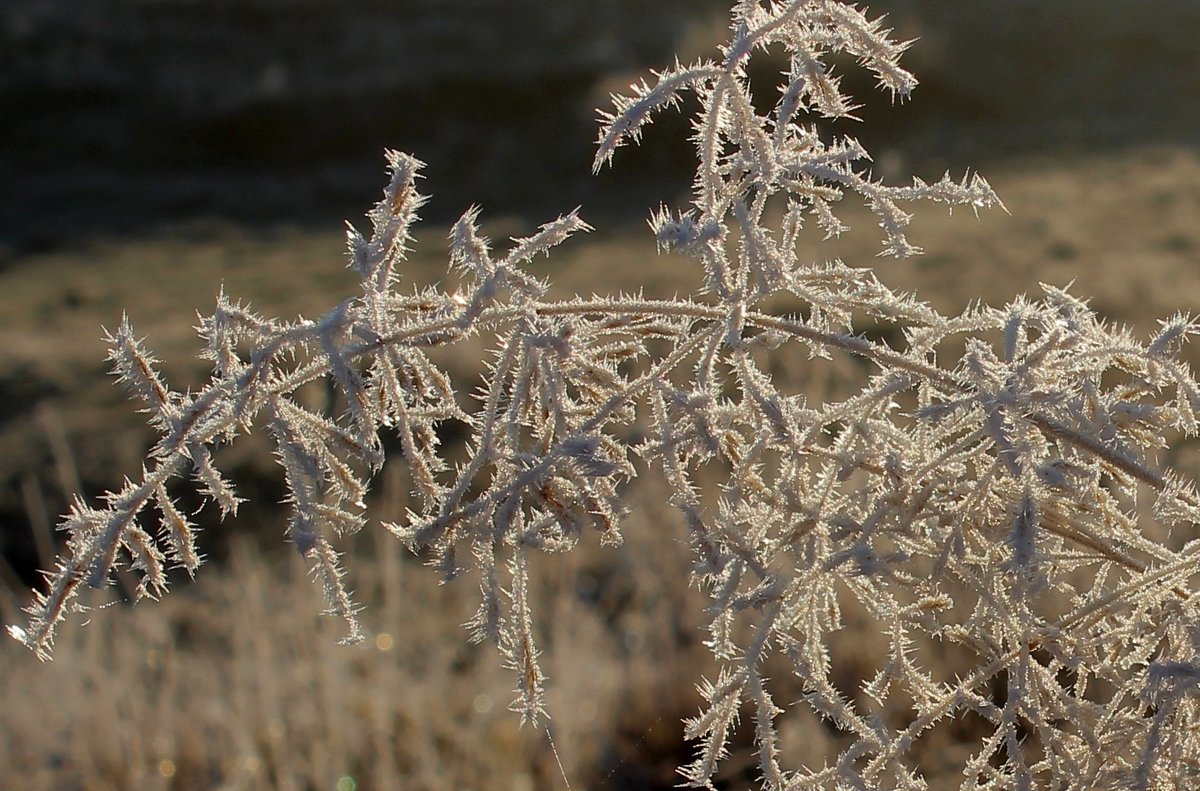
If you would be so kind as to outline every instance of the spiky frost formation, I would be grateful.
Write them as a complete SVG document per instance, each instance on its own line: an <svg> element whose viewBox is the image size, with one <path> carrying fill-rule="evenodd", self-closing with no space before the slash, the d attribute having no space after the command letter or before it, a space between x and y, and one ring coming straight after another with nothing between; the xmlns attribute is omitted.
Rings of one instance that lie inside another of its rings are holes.
<svg viewBox="0 0 1200 791"><path fill-rule="evenodd" d="M240 502L209 452L258 421L273 436L289 492L291 539L310 564L330 604L360 634L333 542L361 526L369 473L383 462L382 431L396 433L418 497L406 520L384 526L452 579L470 562L480 570L481 606L467 625L473 640L493 640L518 678L515 708L526 720L543 716L545 687L529 596L528 553L569 551L590 531L606 544L620 542L623 485L636 474L635 457L661 468L697 559L688 573L712 597L708 643L721 670L700 688L705 708L685 726L698 751L681 775L692 786L711 787L739 718L752 720L762 789L922 789L926 784L910 756L915 742L943 720L972 716L987 733L963 768L963 789L1182 789L1195 781L1200 642L1195 588L1199 542L1163 546L1132 516L1140 506L1161 527L1186 537L1200 520L1200 501L1191 482L1157 467L1155 453L1171 435L1196 436L1200 389L1178 351L1197 323L1177 314L1147 341L1103 324L1084 302L1058 288L1000 309L973 307L953 317L887 288L870 270L798 259L795 242L811 222L826 236L846 231L833 207L856 193L879 219L885 254L912 255L903 203L922 200L981 208L1001 205L982 177L886 186L862 172L867 152L853 139L826 139L817 121L854 112L828 62L834 53L854 56L893 96L906 97L916 82L897 62L904 48L861 9L831 0L743 1L734 4L731 40L714 59L658 72L602 117L597 167L689 90L701 103L694 125L698 165L691 208L655 212L650 222L660 246L692 257L704 275L703 294L665 302L624 295L554 301L523 265L588 226L572 211L497 255L470 209L451 231L450 265L464 282L458 293L397 290L421 197L415 188L420 162L388 151L390 179L366 235L348 230L350 261L363 291L315 320L267 320L222 295L200 329L214 373L195 394L170 391L126 321L110 339L115 371L162 434L139 477L95 507L77 502L65 520L70 550L12 635L47 658L56 628L81 584L104 585L116 563L127 562L143 576L139 594L160 595L169 563L196 569L195 529L170 496L167 482L190 473L198 490L229 514ZM851 599L875 622L890 646L860 698L850 699L836 686L828 646ZM820 404L784 390L763 362L791 352L798 367L846 354L869 363L859 392ZM793 765L781 750L777 723L800 707L816 713L841 733L841 750L829 766ZM427 353L486 331L498 339L477 398L469 407ZM776 106L756 111L744 69L755 53L773 45L787 50L789 67ZM471 431L466 460L452 470L439 453L436 425L457 420ZM917 649L917 641L952 643L972 662L949 679ZM296 401L296 389L321 377L335 384L340 406L321 413ZM802 700L776 700L765 672L768 663L790 670L804 690ZM898 327L893 346L857 332L863 321ZM644 415L650 422L636 440L624 429ZM794 306L788 316L764 311L767 300ZM158 538L145 529L146 510L158 513ZM768 202L782 203L781 221L769 224ZM700 491L716 474L721 482L712 498Z"/></svg>

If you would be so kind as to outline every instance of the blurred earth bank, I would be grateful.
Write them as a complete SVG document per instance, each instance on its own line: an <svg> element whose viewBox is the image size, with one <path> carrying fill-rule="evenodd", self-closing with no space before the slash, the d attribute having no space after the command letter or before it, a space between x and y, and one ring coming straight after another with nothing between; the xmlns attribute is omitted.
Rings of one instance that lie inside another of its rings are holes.
<svg viewBox="0 0 1200 791"><path fill-rule="evenodd" d="M494 213L542 218L583 204L590 215L633 213L685 191L693 161L685 144L688 122L671 112L647 134L644 151L623 153L613 174L589 175L596 107L647 69L710 53L725 34L725 4L711 0L565 0L551 4L532 0L106 0L7 0L0 9L0 175L12 200L0 201L0 262L96 234L129 235L176 221L214 215L241 224L297 224L335 229L343 217L357 217L376 196L384 146L406 150L427 161L432 200L426 219L451 220L474 202ZM1200 72L1192 35L1200 26L1200 3L1166 0L1154 3L1012 0L879 0L871 11L886 12L899 37L920 39L905 61L923 81L913 101L893 108L850 63L839 69L864 106L864 124L843 124L838 130L863 138L883 175L985 166L998 158L1166 143L1193 146L1200 141Z"/></svg>

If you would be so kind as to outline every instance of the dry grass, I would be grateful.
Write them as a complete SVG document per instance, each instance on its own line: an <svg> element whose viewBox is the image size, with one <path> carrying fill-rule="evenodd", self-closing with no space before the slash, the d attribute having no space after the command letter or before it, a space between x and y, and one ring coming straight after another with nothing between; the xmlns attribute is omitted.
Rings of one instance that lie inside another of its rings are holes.
<svg viewBox="0 0 1200 791"><path fill-rule="evenodd" d="M10 786L35 789L168 788L342 788L451 788L551 789L565 786L542 732L519 729L507 710L511 681L489 647L469 647L451 623L465 621L474 606L471 582L441 587L380 531L367 531L350 566L373 638L357 649L334 646L338 625L314 618L318 596L295 559L264 556L249 539L233 543L225 568L212 568L163 603L99 611L88 628L64 630L51 666L36 666L16 643L1 644L0 764ZM98 326L115 326L128 293L144 294L133 320L170 364L188 359L192 338L176 317L208 305L219 284L269 314L313 313L352 287L337 235L282 231L262 237L231 229L192 229L185 234L38 256L0 274L0 376L6 420L0 428L0 459L11 508L22 508L20 481L38 480L49 513L59 513L68 481L54 469L48 429L61 430L87 488L112 485L114 476L135 468L149 434L99 374L103 352ZM918 219L913 236L927 256L881 268L885 283L914 290L948 311L976 298L997 304L1044 282L1075 285L1112 319L1150 328L1154 317L1200 303L1200 284L1193 276L1200 243L1200 159L1191 151L1155 149L1072 161L1015 163L987 174L1014 214L951 223L930 212ZM627 529L628 547L555 558L538 569L555 742L573 788L668 788L682 759L678 718L696 711L690 683L708 665L693 618L701 608L678 574L657 573L688 562L673 514L659 504L653 485L636 490L640 518ZM632 229L574 244L548 264L560 292L611 292L640 285L656 296L690 291L698 276L680 259L654 256L650 234ZM872 671L869 635L851 628L831 650L843 657L848 691ZM785 728L793 756L828 756L836 738L813 721ZM441 277L440 229L430 229L409 269L415 282ZM865 231L811 252L870 264L878 241ZM973 737L967 727L936 732L926 745L929 771ZM379 518L402 507L403 473L384 470ZM244 533L278 535L284 519L256 514L236 525ZM177 383L200 377L197 364L165 369ZM735 754L725 786L740 788ZM478 360L458 360L462 373L476 368ZM494 235L529 230L500 225Z"/></svg>
<svg viewBox="0 0 1200 791"><path fill-rule="evenodd" d="M469 646L451 623L465 621L474 607L471 584L442 586L381 530L358 541L353 581L368 610L369 640L351 649L335 645L340 623L314 615L323 607L298 558L265 557L249 537L235 541L227 563L161 603L133 608L118 605L92 614L88 625L62 635L52 664L40 667L10 640L0 645L0 692L6 701L0 757L7 783L26 789L222 788L531 789L563 788L564 782L544 731L520 727L506 707L512 698L510 674L501 670L491 646ZM668 515L646 502L647 521L625 553L585 551L541 567L537 592L548 647L554 741L573 788L599 788L656 770L669 788L679 755L678 719L691 704L678 682L700 673L704 656L695 624L684 619L700 610L696 592L675 586L676 576L656 574L656 566L687 562ZM378 512L395 518L404 504L404 473L386 468Z"/></svg>

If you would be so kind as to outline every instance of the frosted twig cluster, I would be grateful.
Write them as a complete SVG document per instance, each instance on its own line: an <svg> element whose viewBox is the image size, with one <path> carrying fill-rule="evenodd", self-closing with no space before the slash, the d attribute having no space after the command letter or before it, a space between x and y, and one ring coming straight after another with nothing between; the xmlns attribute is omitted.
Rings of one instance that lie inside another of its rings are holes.
<svg viewBox="0 0 1200 791"><path fill-rule="evenodd" d="M852 57L896 97L907 97L917 81L897 64L904 47L858 8L831 0L735 3L731 38L716 58L657 72L602 115L596 168L688 92L699 101L693 136L698 164L690 208L655 212L650 222L660 246L695 259L704 285L693 297L662 301L627 295L555 301L524 264L589 227L572 211L499 252L478 231L478 210L470 210L452 229L450 264L463 284L460 290L401 292L396 285L419 206L417 159L389 151L390 181L370 216L370 235L349 229L350 260L363 292L313 321L266 320L223 295L200 329L213 375L196 393L170 390L127 321L110 337L115 370L162 433L142 472L98 507L77 503L65 521L70 549L15 635L44 657L79 585L103 586L120 562L141 572L141 594L164 592L167 566L198 567L193 526L166 486L185 475L225 514L240 502L210 452L256 424L271 432L290 495L289 533L355 640L360 633L333 541L362 527L368 477L383 461L382 431L397 436L415 488L414 509L402 523L384 525L410 548L428 553L447 579L473 565L483 584L471 638L493 641L518 677L514 709L530 720L544 715L544 682L528 593L528 554L568 550L593 530L605 544L621 542L623 488L643 464L662 469L696 558L687 574L711 596L708 643L722 670L702 687L704 708L685 725L697 755L681 772L688 785L711 788L739 718L752 720L761 788L920 789L927 785L909 756L916 741L944 720L970 716L986 725L976 751L962 768L963 788L1182 789L1196 784L1200 630L1196 602L1198 496L1192 484L1155 465L1167 437L1196 435L1200 391L1178 350L1197 325L1180 314L1145 341L1103 323L1079 298L1049 286L1042 298L944 316L914 297L893 293L868 269L799 259L795 244L802 233L841 234L838 201L856 194L879 220L884 255L911 256L906 203L923 200L978 209L1001 205L979 175L891 187L870 176L867 151L852 138L829 139L820 122L855 111L829 64L833 55ZM853 700L836 686L827 646L849 601L869 614L891 647ZM765 368L782 354L801 367L846 354L869 364L859 393L820 404L781 389ZM841 734L840 751L827 766L797 765L779 750L778 723L796 708L810 708ZM482 334L498 336L483 387L463 398L428 353ZM772 107L751 94L746 63L767 47L787 52L787 70ZM918 660L914 640L938 641L972 658L956 676ZM438 445L437 425L456 420L470 431L465 460L452 469ZM337 386L337 406L323 413L296 397L302 387L321 378ZM792 673L806 694L798 701L773 697L767 669ZM899 328L890 344L855 330L865 322Z"/></svg>

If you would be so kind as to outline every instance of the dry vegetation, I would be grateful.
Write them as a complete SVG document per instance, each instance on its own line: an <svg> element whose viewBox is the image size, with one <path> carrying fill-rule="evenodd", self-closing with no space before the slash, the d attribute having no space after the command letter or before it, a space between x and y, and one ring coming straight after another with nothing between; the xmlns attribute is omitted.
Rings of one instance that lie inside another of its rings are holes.
<svg viewBox="0 0 1200 791"><path fill-rule="evenodd" d="M368 645L350 649L333 646L337 626L315 616L319 599L294 557L277 553L285 516L271 512L244 516L235 526L262 538L226 550L217 534L205 546L229 560L158 604L104 611L88 627L63 634L52 665L39 666L13 641L0 642L0 729L6 778L22 788L332 788L343 775L355 778L359 788L558 789L563 784L540 731L519 728L506 707L511 683L487 647L468 647L452 624L466 620L472 607L468 585L442 587L383 535L368 535L352 549L355 585L367 607ZM258 235L230 228L195 227L163 237L36 256L0 275L5 382L42 381L49 393L24 404L5 399L23 417L7 421L1 441L8 480L39 481L46 501L30 503L32 524L53 519L73 485L60 471L77 465L91 486L115 485L114 473L132 468L150 440L149 431L100 372L103 349L96 327L115 324L134 283L149 296L137 318L160 345L173 381L199 381L200 364L186 365L193 337L174 317L203 309L220 282L271 314L311 313L351 286L338 235L295 231ZM883 280L925 295L949 309L977 296L993 303L1036 288L1038 282L1075 283L1106 316L1149 330L1154 317L1200 301L1200 282L1192 276L1200 242L1200 160L1187 150L1158 148L1055 162L1011 162L988 175L1013 212L969 221L934 214L923 218L915 237L926 249L924 257L886 265ZM575 788L669 788L676 782L674 767L687 756L677 722L697 705L690 681L705 664L694 592L654 569L687 562L676 517L667 509L653 509L627 531L631 546L557 560L539 612L570 638L548 641L552 720L560 755ZM564 293L604 290L640 281L656 296L688 290L695 275L674 257L655 257L649 231L636 228L584 240L542 267ZM441 272L440 233L425 231L410 271L418 282ZM857 687L867 666L852 653L870 643L868 631L847 633L846 689ZM398 514L402 472L384 472L382 516ZM872 242L850 233L837 251L851 261L873 254ZM255 481L275 474L250 452L246 450L238 478ZM2 620L12 623L25 593L9 575ZM829 736L816 722L795 740L817 750ZM645 636L663 632L650 621L673 624L679 641L647 645ZM56 466L49 439L60 430L72 455ZM650 506L660 497L647 485L636 496ZM403 770L401 783L385 773L392 766ZM940 787L957 787L956 769ZM511 222L494 233L522 232Z"/></svg>
<svg viewBox="0 0 1200 791"><path fill-rule="evenodd" d="M559 789L567 777L574 788L668 788L691 752L680 740L678 721L699 705L691 681L714 668L702 645L701 600L682 575L659 571L690 564L678 516L663 506L665 484L650 477L632 492L635 515L621 550L585 549L540 565L534 576L559 767L542 730L520 728L507 708L512 682L488 647L468 646L457 628L474 610L472 583L442 586L380 531L366 531L350 548L353 585L366 605L367 643L350 649L334 646L339 626L317 618L319 592L301 580L304 564L243 539L213 549L226 560L160 603L98 612L87 627L63 632L50 667L35 666L14 642L0 643L0 764L10 785L27 788ZM139 291L138 328L152 337L173 383L200 382L202 365L187 365L193 334L177 317L209 310L218 284L268 315L314 314L352 291L338 235L288 231L260 236L236 229L194 227L178 234L30 257L0 275L0 384L9 418L0 434L0 469L33 525L52 519L81 476L89 487L113 486L140 461L151 436L102 377L99 324L116 327L130 291ZM1200 303L1200 282L1193 277L1200 244L1200 158L1187 149L1158 147L1048 161L1010 161L986 173L1013 215L989 214L976 222L926 212L913 234L926 256L881 266L880 278L894 289L911 289L952 313L976 298L997 305L1044 282L1072 287L1104 315L1149 331L1155 318ZM644 286L649 296L691 293L698 275L680 256L655 256L653 238L642 228L575 241L539 268L563 295ZM836 684L850 696L877 668L882 638L853 610L831 649L842 670ZM957 788L961 764L985 730L968 724L938 729L917 755L933 788ZM784 751L800 762L835 758L840 738L813 718L783 730ZM406 504L407 479L400 465L379 472L372 518L397 519ZM404 276L422 284L442 275L442 232L423 231ZM745 788L757 774L745 728L716 782L723 788ZM878 250L873 233L802 249L801 255L865 261ZM250 486L273 475L253 444L228 460ZM838 373L814 383L795 371L781 370L781 381L827 395L846 387ZM242 515L239 529L259 520L268 537L284 531L285 515L266 509ZM2 621L15 622L24 587L8 572ZM479 374L480 361L466 356L447 362L462 381ZM511 220L492 229L495 237L529 232ZM857 228L874 225L868 214L848 212L842 218ZM803 692L783 686L776 698L789 702Z"/></svg>

